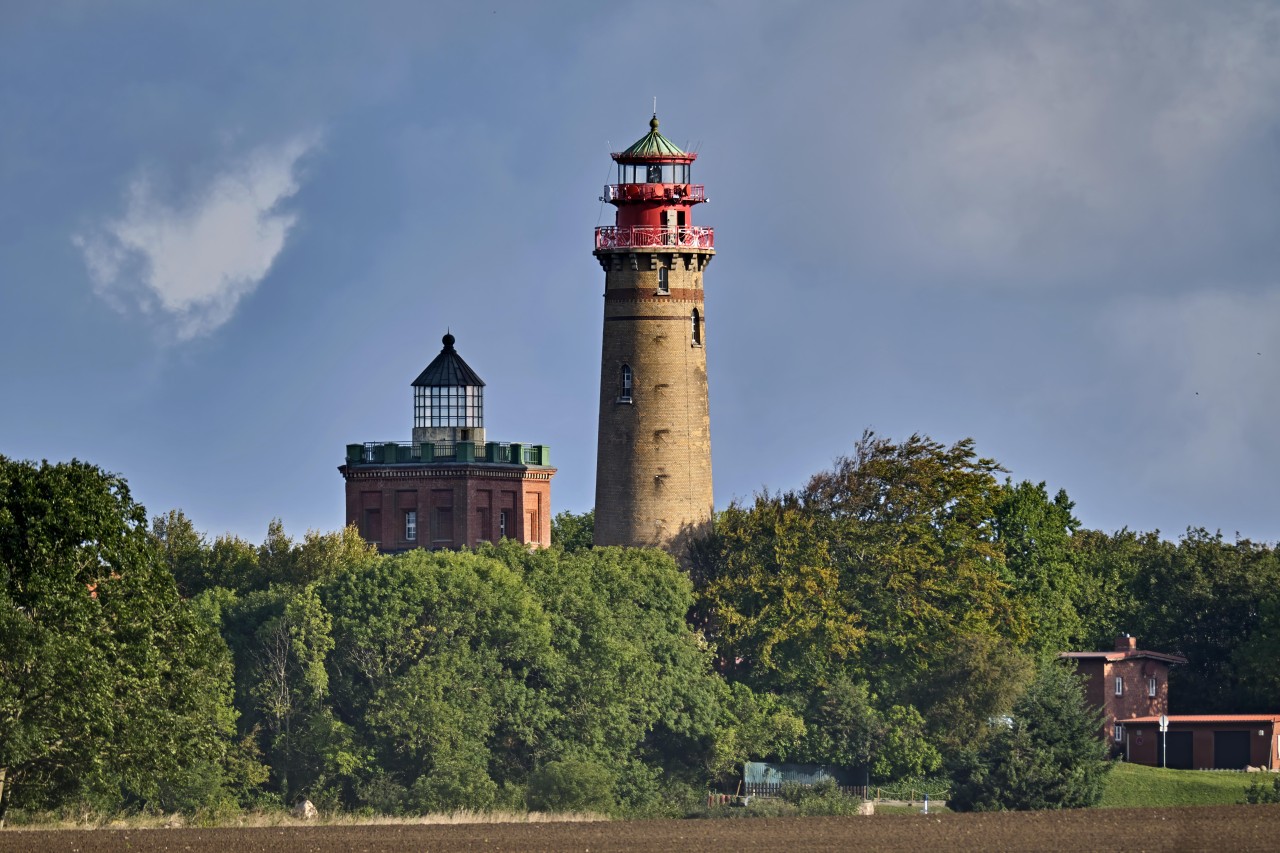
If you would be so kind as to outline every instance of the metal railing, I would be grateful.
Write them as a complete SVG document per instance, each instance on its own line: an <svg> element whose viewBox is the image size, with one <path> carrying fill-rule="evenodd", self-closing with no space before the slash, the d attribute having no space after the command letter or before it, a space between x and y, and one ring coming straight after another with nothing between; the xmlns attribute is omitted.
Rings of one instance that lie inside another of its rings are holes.
<svg viewBox="0 0 1280 853"><path fill-rule="evenodd" d="M777 797L786 783L745 783L742 790L746 796ZM867 799L868 790L867 786L837 786L837 790L846 795L863 799Z"/></svg>
<svg viewBox="0 0 1280 853"><path fill-rule="evenodd" d="M672 247L706 249L714 249L714 228L702 226L667 227L661 226L602 226L595 229L595 246L597 250L655 247Z"/></svg>
<svg viewBox="0 0 1280 853"><path fill-rule="evenodd" d="M416 445L412 442L368 442L347 445L347 464L421 464L433 462L468 462L505 464L548 465L548 446L513 442L439 442Z"/></svg>
<svg viewBox="0 0 1280 853"><path fill-rule="evenodd" d="M706 201L705 185L685 184L647 184L605 184L603 200L608 202L625 201L643 201L662 200L702 202Z"/></svg>

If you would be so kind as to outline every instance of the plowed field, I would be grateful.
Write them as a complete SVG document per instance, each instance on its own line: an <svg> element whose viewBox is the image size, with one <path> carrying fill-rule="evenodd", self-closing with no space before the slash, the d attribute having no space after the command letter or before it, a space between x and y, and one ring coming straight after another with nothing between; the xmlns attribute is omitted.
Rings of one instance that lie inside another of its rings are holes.
<svg viewBox="0 0 1280 853"><path fill-rule="evenodd" d="M0 851L54 850L87 853L170 851L177 853L293 853L297 851L481 851L524 850L569 851L676 851L682 853L713 850L845 851L849 850L920 851L1088 850L1093 851L1280 851L1280 806L1223 806L1167 810L1119 809L973 815L955 814L828 818L798 818L522 824L311 826L240 829L67 830L52 831L0 830Z"/></svg>

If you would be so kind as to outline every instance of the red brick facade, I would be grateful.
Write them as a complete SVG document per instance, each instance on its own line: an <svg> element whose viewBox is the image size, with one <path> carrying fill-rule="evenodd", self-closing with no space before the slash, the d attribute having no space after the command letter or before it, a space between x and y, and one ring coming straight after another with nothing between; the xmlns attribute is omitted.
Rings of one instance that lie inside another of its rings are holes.
<svg viewBox="0 0 1280 853"><path fill-rule="evenodd" d="M1122 719L1168 713L1168 673L1171 665L1187 662L1183 657L1138 649L1136 639L1124 634L1117 641L1115 650L1111 652L1065 652L1062 657L1076 661L1078 672L1086 677L1086 696L1090 704L1103 711L1102 732L1114 742L1117 722Z"/></svg>
<svg viewBox="0 0 1280 853"><path fill-rule="evenodd" d="M346 523L356 525L363 537L387 553L417 548L452 549L507 538L541 548L550 545L551 515L550 484L555 468L479 462L473 463L349 464L339 467L346 481Z"/></svg>
<svg viewBox="0 0 1280 853"><path fill-rule="evenodd" d="M1247 766L1280 770L1280 752L1277 748L1277 725L1280 715L1185 715L1169 717L1168 734L1159 733L1158 718L1147 716L1123 720L1124 752L1127 761L1152 766L1166 766L1177 769L1242 769ZM1161 751L1163 745L1167 752L1166 760L1162 762Z"/></svg>

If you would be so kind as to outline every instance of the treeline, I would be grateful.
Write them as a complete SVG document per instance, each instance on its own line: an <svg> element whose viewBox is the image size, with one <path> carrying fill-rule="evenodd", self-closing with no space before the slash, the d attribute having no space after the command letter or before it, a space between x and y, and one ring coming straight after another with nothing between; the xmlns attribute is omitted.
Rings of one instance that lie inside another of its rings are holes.
<svg viewBox="0 0 1280 853"><path fill-rule="evenodd" d="M591 514L557 516L552 548L534 552L509 542L472 551L379 555L350 530L291 539L275 521L261 544L204 535L178 510L149 521L122 479L85 463L36 464L0 459L0 812L79 808L220 811L287 805L303 795L322 807L396 814L461 809L588 809L631 815L683 813L712 785L730 781L747 758L863 766L872 781L974 771L975 755L1024 734L991 723L1016 708L1046 705L1046 667L1060 649L1108 649L1122 630L1138 635L1142 646L1187 655L1170 679L1174 711L1273 711L1279 708L1280 555L1275 547L1191 529L1173 543L1154 533L1081 531L1066 493L1003 478L1004 470L965 441L949 447L916 435L900 443L867 434L849 455L796 491L764 494L720 513L713 533L695 542L682 567L661 551L590 548Z"/></svg>

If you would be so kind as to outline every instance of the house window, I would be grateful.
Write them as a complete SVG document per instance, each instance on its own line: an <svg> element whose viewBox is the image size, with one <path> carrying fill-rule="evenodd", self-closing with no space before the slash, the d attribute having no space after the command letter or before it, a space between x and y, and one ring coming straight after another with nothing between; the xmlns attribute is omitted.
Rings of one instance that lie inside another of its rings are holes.
<svg viewBox="0 0 1280 853"><path fill-rule="evenodd" d="M507 512L504 510L499 512L499 538L507 538L507 520L508 516Z"/></svg>
<svg viewBox="0 0 1280 853"><path fill-rule="evenodd" d="M417 515L416 510L406 510L404 514L404 538L406 541L413 542L417 540Z"/></svg>
<svg viewBox="0 0 1280 853"><path fill-rule="evenodd" d="M692 334L692 343L699 346L702 344L701 321L700 312L696 308L691 312Z"/></svg>
<svg viewBox="0 0 1280 853"><path fill-rule="evenodd" d="M1123 742L1123 726L1119 724L1115 724L1113 728L1113 737L1116 742Z"/></svg>
<svg viewBox="0 0 1280 853"><path fill-rule="evenodd" d="M669 294L669 273L667 267L660 267L658 270L658 284L657 291L661 294Z"/></svg>
<svg viewBox="0 0 1280 853"><path fill-rule="evenodd" d="M1115 680L1115 696L1123 696L1123 678L1120 676L1116 676L1114 682Z"/></svg>
<svg viewBox="0 0 1280 853"><path fill-rule="evenodd" d="M622 364L620 371L620 381L618 402L631 403L631 399L633 379L631 368L626 364Z"/></svg>
<svg viewBox="0 0 1280 853"><path fill-rule="evenodd" d="M1148 690L1148 696L1154 699L1157 695L1157 679L1153 677L1149 677L1147 682Z"/></svg>

